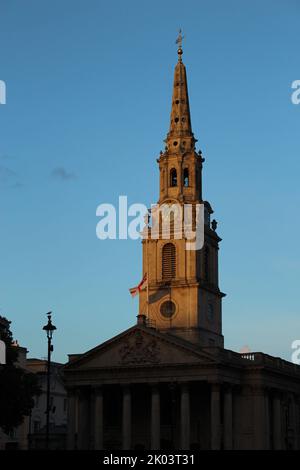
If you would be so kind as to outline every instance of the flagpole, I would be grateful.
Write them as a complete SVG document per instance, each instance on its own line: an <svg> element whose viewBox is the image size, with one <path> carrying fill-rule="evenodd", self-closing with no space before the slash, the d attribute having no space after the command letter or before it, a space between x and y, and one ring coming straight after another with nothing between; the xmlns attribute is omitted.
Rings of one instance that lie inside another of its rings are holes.
<svg viewBox="0 0 300 470"><path fill-rule="evenodd" d="M149 228L147 231L147 239L146 243L147 251L147 318L149 321L149 252L148 254L149 246Z"/></svg>

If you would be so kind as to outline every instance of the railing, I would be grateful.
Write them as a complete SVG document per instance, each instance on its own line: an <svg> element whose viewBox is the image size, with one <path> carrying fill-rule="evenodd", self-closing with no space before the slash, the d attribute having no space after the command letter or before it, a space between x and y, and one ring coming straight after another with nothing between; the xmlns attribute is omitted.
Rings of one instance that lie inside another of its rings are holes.
<svg viewBox="0 0 300 470"><path fill-rule="evenodd" d="M255 364L279 369L284 370L290 373L292 372L300 375L300 367L299 365L280 358L271 356L260 352L252 352L248 353L240 353L240 357Z"/></svg>
<svg viewBox="0 0 300 470"><path fill-rule="evenodd" d="M145 320L146 324L147 327L156 329L156 321L151 319L146 318L148 319Z"/></svg>
<svg viewBox="0 0 300 470"><path fill-rule="evenodd" d="M261 352L257 352L239 353L232 351L223 349L225 350L219 350L219 356L221 360L227 361L231 363L240 364L251 366L262 366L274 369L279 369L284 372L296 374L296 375L300 376L300 365L296 364L280 358L271 356L267 354Z"/></svg>
<svg viewBox="0 0 300 470"><path fill-rule="evenodd" d="M242 353L241 356L244 359L251 360L249 361L254 361L255 359L255 353Z"/></svg>

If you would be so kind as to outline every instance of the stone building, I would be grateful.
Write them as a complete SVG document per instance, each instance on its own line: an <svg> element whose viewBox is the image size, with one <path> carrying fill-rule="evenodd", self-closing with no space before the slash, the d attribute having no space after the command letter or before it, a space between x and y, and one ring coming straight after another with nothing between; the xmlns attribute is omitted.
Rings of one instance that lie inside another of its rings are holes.
<svg viewBox="0 0 300 470"><path fill-rule="evenodd" d="M66 446L67 408L67 395L61 375L62 363L51 362L50 375L50 403L49 426L49 449L62 449ZM46 449L46 415L45 411L47 407L47 359L28 358L26 362L26 368L31 372L36 374L38 378L38 383L42 393L34 398L34 406L29 417L28 428L28 447L31 449Z"/></svg>
<svg viewBox="0 0 300 470"><path fill-rule="evenodd" d="M190 222L192 229L197 224L196 205L204 205L204 246L198 250L189 250L187 237L177 237L176 216L170 212L170 232L167 240L163 235L162 223L158 225L157 234L153 236L152 226L147 224L144 231L143 250L143 276L147 273L148 287L140 292L140 307L137 324L108 341L81 355L70 355L68 364L64 367L64 378L68 393L69 408L68 425L68 448L89 449L300 449L300 367L276 357L258 352L241 354L225 349L222 333L222 299L224 295L219 288L218 269L218 254L220 239L216 231L217 223L211 219L212 207L202 196L202 168L204 160L195 147L196 140L192 132L186 74L181 45L178 50L178 62L175 69L170 128L166 140L166 147L157 160L160 174L158 207L175 204L183 208L188 203L194 208Z"/></svg>
<svg viewBox="0 0 300 470"><path fill-rule="evenodd" d="M28 349L20 346L17 341L12 344L18 351L18 357L16 366L20 367L29 373L37 374L39 386L41 390L41 394L34 397L34 405L29 416L24 416L22 424L15 428L8 434L0 429L0 450L16 450L39 449L45 449L46 445L46 413L47 373L47 361L43 359L27 358ZM61 375L61 369L63 364L51 362L50 389L50 422L49 445L49 449L64 449L66 445L67 413L67 395ZM5 323L0 316L0 326Z"/></svg>
<svg viewBox="0 0 300 470"><path fill-rule="evenodd" d="M25 416L22 424L21 424L13 429L8 433L4 432L0 427L0 450L16 450L18 449L23 450L27 449L28 445L28 435L29 417ZM17 359L15 366L26 370L26 360L28 349L20 346L17 341L14 341L12 345L16 349L18 354ZM1 330L9 330L11 322L5 318L0 316L0 338L1 336ZM1 367L7 367L4 365L0 366Z"/></svg>

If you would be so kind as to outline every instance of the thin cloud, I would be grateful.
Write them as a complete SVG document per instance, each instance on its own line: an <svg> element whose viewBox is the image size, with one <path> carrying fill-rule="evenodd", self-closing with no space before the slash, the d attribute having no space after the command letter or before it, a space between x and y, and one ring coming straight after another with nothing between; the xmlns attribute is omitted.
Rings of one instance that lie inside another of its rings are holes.
<svg viewBox="0 0 300 470"><path fill-rule="evenodd" d="M52 170L51 176L56 179L63 181L71 180L76 178L75 174L71 172L69 172L63 167L58 167Z"/></svg>
<svg viewBox="0 0 300 470"><path fill-rule="evenodd" d="M24 184L18 181L17 182L11 185L11 188L15 189L19 189L23 187L24 185Z"/></svg>
<svg viewBox="0 0 300 470"><path fill-rule="evenodd" d="M0 160L9 160L13 159L12 155L7 154L3 154L1 155L0 156Z"/></svg>
<svg viewBox="0 0 300 470"><path fill-rule="evenodd" d="M18 174L13 170L5 166L0 164L0 185L3 187L15 189L19 189L19 188L23 187L23 182L22 184L19 180Z"/></svg>
<svg viewBox="0 0 300 470"><path fill-rule="evenodd" d="M5 182L9 181L13 178L16 178L16 172L15 172L9 168L5 166L1 165L0 166L0 181Z"/></svg>

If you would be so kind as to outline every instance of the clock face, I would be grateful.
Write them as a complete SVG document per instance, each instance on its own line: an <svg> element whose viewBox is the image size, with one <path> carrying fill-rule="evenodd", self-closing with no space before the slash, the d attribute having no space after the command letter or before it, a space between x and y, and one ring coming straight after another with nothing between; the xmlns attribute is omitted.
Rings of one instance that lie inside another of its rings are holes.
<svg viewBox="0 0 300 470"><path fill-rule="evenodd" d="M212 302L209 302L207 308L207 317L210 322L212 322L214 319L214 306Z"/></svg>

